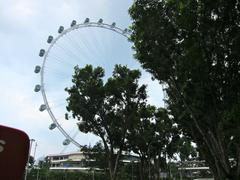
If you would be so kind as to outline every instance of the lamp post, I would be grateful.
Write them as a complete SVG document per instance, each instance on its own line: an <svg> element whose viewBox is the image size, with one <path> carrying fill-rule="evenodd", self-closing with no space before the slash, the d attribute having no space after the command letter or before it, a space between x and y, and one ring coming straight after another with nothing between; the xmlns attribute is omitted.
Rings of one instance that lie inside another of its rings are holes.
<svg viewBox="0 0 240 180"><path fill-rule="evenodd" d="M33 159L35 160L36 151L37 147L37 143L36 141L34 150Z"/></svg>
<svg viewBox="0 0 240 180"><path fill-rule="evenodd" d="M28 168L29 160L30 158L32 145L35 140L36 139L30 139L30 144L29 151L28 158L25 170L25 175L24 180L28 179L27 178Z"/></svg>
<svg viewBox="0 0 240 180"><path fill-rule="evenodd" d="M36 141L35 145L33 157L33 158L35 164L35 158L37 145L37 143ZM38 180L39 170L39 166L37 169L37 180Z"/></svg>

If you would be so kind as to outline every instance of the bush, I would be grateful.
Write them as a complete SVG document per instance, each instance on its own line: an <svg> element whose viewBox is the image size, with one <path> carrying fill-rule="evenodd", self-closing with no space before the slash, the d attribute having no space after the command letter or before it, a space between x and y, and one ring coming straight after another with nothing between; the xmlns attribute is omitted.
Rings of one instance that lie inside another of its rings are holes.
<svg viewBox="0 0 240 180"><path fill-rule="evenodd" d="M56 170L57 171L38 169L32 169L28 175L28 176L27 180L36 180L38 175L38 180L92 180L93 178L93 172L89 171L74 171ZM97 180L107 180L109 179L104 172L94 172L94 179Z"/></svg>

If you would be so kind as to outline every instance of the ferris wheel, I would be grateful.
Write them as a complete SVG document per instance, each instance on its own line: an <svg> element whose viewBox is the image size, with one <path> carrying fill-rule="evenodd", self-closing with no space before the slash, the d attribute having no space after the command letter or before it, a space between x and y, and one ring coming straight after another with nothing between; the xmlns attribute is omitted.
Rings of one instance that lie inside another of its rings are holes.
<svg viewBox="0 0 240 180"><path fill-rule="evenodd" d="M82 147L81 136L78 140L79 131L77 127L77 120L74 119L66 113L66 102L67 94L64 89L71 86L72 81L71 81L73 70L76 65L83 67L87 64L91 64L94 66L102 66L105 70L106 78L110 76L113 69L114 65L120 63L126 65L131 68L140 68L140 66L137 62L133 60L131 45L128 39L131 32L128 28L122 29L117 27L115 22L108 24L103 22L103 19L100 19L96 22L91 22L89 18L86 18L84 22L79 24L74 20L71 22L70 27L65 30L63 26L59 26L58 33L55 38L51 35L47 38L48 48L40 50L39 55L42 60L41 64L35 66L34 72L40 75L40 83L36 84L34 90L36 92L41 92L43 101L38 110L42 112L47 111L52 121L49 127L50 130L58 129L63 134L65 138L62 145L68 145L71 143L78 147Z"/></svg>
<svg viewBox="0 0 240 180"><path fill-rule="evenodd" d="M122 29L116 26L115 22L108 24L103 22L103 18L95 22L91 22L89 18L86 18L84 22L79 24L74 20L71 22L70 27L66 29L62 26L59 27L55 39L51 34L47 39L47 44L46 48L40 50L39 55L42 62L38 65L35 66L34 72L40 76L40 82L34 86L34 92L41 92L43 101L38 110L44 113L47 112L50 117L52 122L49 126L50 131L57 129L62 133L65 138L62 144L66 146L71 143L80 148L85 145L87 140L90 135L86 135L80 132L77 125L79 121L70 116L67 112L66 108L67 104L66 99L68 95L64 88L72 86L72 77L75 66L84 67L88 64L92 64L93 67L100 66L105 69L105 82L109 76L110 78L115 65L118 64L126 65L131 69L140 69L143 79L141 80L143 84L151 85L151 75L143 70L138 62L133 57L134 52L133 51L131 42L127 40L132 32L128 28ZM153 86L158 86L157 88L162 88L155 83Z"/></svg>

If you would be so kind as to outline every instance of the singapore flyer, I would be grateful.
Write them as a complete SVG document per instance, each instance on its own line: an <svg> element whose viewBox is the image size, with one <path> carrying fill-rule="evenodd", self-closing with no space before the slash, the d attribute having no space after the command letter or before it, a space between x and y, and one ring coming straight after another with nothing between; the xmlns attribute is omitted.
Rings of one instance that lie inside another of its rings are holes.
<svg viewBox="0 0 240 180"><path fill-rule="evenodd" d="M74 19L67 28L60 26L55 37L50 34L46 40L48 44L48 48L44 49L40 49L39 54L42 62L35 66L34 73L39 74L40 80L35 86L34 91L41 93L44 102L40 104L39 111L45 113L47 112L52 122L49 123L49 129L54 131L57 129L61 132L64 137L62 141L62 145L74 145L79 148L88 143L96 142L98 138L90 134L84 134L79 131L77 125L78 121L67 114L66 108L67 104L66 100L68 95L64 88L72 86L72 77L75 66L83 67L89 63L95 67L99 66L105 68L105 78L110 77L115 65L118 64L126 65L129 69L140 69L142 74L142 78L140 83L145 84L147 83L149 87L149 101L154 104L156 100L151 99L151 93L155 93L154 88L159 89L160 85L156 81L151 81L151 75L143 71L138 62L134 60L132 46L131 42L128 39L131 33L128 28L118 28L116 22L106 23L101 19L92 22L88 17L82 23L78 23Z"/></svg>

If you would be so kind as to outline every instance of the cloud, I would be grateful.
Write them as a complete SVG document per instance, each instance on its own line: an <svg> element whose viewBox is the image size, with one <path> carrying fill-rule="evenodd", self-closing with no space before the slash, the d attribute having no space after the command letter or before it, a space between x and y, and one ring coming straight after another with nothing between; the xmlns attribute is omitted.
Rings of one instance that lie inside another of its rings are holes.
<svg viewBox="0 0 240 180"><path fill-rule="evenodd" d="M63 0L11 0L3 1L0 1L0 25L1 23L0 36L1 42L0 47L1 51L0 68L1 75L0 78L1 86L0 90L1 98L0 105L1 111L0 118L1 124L21 129L27 132L31 138L37 139L38 145L37 156L42 156L43 154L58 153L63 149L62 142L64 138L58 130L51 131L47 129L51 121L49 115L45 112L41 113L38 109L43 102L41 95L33 91L35 84L39 83L39 75L33 73L34 66L42 64L42 58L38 57L39 49L47 47L46 39L50 34L56 37L58 28L61 24L68 28L73 18L79 22L83 22L86 17L89 17L92 21L96 21L100 18L109 23L115 21L119 27L123 28L130 25L130 19L127 13L128 8L132 2L128 0ZM96 140L94 136L79 136L80 143L93 142ZM149 84L149 91L158 93L158 88L154 91L156 84ZM150 96L149 101L155 103L159 102L154 96ZM76 150L76 147L71 145L68 150ZM144 82L148 83L150 81L147 77ZM124 58L124 54L120 57Z"/></svg>
<svg viewBox="0 0 240 180"><path fill-rule="evenodd" d="M142 84L146 84L147 86L148 103L157 107L164 107L164 103L163 100L164 96L163 94L162 87L158 81L156 80L153 81L151 77L151 74L147 72L143 72L142 74L142 78L141 78L139 83Z"/></svg>
<svg viewBox="0 0 240 180"><path fill-rule="evenodd" d="M62 142L64 139L63 135L57 130L51 131L47 128L51 122L51 120L47 112L39 112L38 107L42 103L42 99L40 95L33 92L33 87L32 80L35 78L16 73L7 67L1 66L1 72L5 76L0 76L0 80L4 88L0 88L1 100L0 104L1 112L1 124L23 130L32 138L36 140L38 144L37 153L37 157L51 153L56 153L60 152L65 148L62 146ZM78 149L72 145L67 149L72 151Z"/></svg>
<svg viewBox="0 0 240 180"><path fill-rule="evenodd" d="M3 85L0 90L1 98L1 103L0 105L2 110L2 114L9 118L4 120L0 122L8 121L13 125L16 123L24 129L29 130L37 125L41 126L44 125L43 121L36 121L42 118L46 119L46 115L41 115L40 116L35 104L40 102L40 98L34 97L32 84L32 77L27 76L17 73L13 71L7 67L1 66L1 72L4 76L0 76L0 80Z"/></svg>
<svg viewBox="0 0 240 180"><path fill-rule="evenodd" d="M16 20L20 20L23 21L29 18L30 17L32 17L37 14L37 6L36 1L28 0L21 0L13 3L9 6L8 7L5 12L6 13L11 17Z"/></svg>

